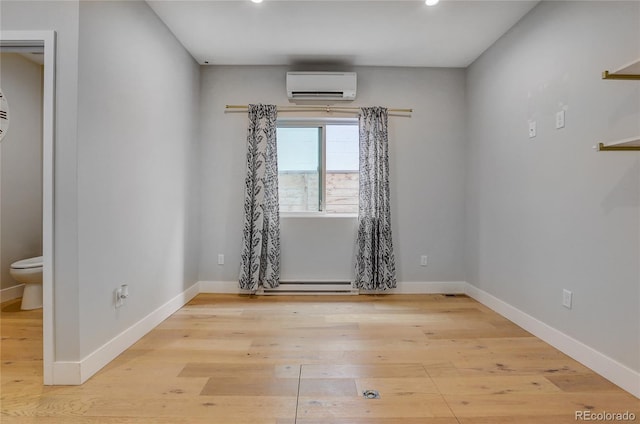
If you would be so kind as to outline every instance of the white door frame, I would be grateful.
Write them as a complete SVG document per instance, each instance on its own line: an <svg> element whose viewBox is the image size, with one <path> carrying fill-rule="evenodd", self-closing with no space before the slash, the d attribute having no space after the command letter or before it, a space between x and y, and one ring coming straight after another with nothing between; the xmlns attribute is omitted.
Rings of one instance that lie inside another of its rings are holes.
<svg viewBox="0 0 640 424"><path fill-rule="evenodd" d="M0 31L0 46L44 46L43 99L43 241L43 367L44 385L53 385L53 365L55 358L54 294L54 151L55 129L55 91L56 35L55 31Z"/></svg>

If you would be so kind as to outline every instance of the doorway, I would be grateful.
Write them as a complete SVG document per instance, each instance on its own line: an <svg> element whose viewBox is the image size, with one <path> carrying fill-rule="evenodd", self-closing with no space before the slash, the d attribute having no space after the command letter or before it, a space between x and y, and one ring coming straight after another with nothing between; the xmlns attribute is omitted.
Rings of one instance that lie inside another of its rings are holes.
<svg viewBox="0 0 640 424"><path fill-rule="evenodd" d="M53 367L55 350L54 305L54 235L53 228L54 206L54 137L55 85L55 31L1 31L0 36L0 48L19 48L38 47L43 49L42 141L42 239L43 273L43 373L45 385L54 384L53 377Z"/></svg>

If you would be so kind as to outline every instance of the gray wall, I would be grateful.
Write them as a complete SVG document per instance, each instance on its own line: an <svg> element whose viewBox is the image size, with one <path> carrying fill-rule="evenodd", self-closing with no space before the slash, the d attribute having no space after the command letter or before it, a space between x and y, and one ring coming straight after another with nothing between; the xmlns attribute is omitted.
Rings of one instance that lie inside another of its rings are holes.
<svg viewBox="0 0 640 424"><path fill-rule="evenodd" d="M18 260L42 255L42 76L42 66L16 53L0 53L0 86L9 102L10 114L10 129L0 145L1 152L0 179L1 210L0 271L0 288L12 287L18 284L9 274L10 265Z"/></svg>
<svg viewBox="0 0 640 424"><path fill-rule="evenodd" d="M0 27L3 31L14 30L33 31L54 29L56 33L56 82L55 117L55 183L54 228L55 240L54 271L55 289L54 293L55 360L79 360L79 307L77 215L77 141L78 61L78 24L79 6L78 1L35 1L31 2L4 0L0 4Z"/></svg>
<svg viewBox="0 0 640 424"><path fill-rule="evenodd" d="M465 90L464 69L382 68L362 67L353 69L358 73L358 98L354 106L376 105L414 108L413 117L391 117L389 129L392 217L399 281L464 281L463 243L464 239L464 166ZM256 103L288 104L285 88L286 67L235 67L204 66L201 70L202 208L200 264L200 279L206 281L238 281L241 236L247 113L224 113L224 105ZM352 266L355 220L347 218L282 218L282 279L316 280L321 279L351 279ZM429 267L419 267L420 254L429 254ZM217 256L225 253L226 262L224 266L217 265Z"/></svg>
<svg viewBox="0 0 640 424"><path fill-rule="evenodd" d="M197 282L197 167L198 149L197 127L199 96L199 67L145 2L82 2L80 7L78 149L78 200L81 358ZM114 310L114 290L121 284L128 284L130 297L122 308Z"/></svg>
<svg viewBox="0 0 640 424"><path fill-rule="evenodd" d="M195 282L197 273L197 181L194 174L197 167L198 66L144 2L41 2L1 1L1 30L55 30L57 35L55 150L55 275L54 322L56 334L55 361L78 361ZM116 311L113 307L113 290L122 283L129 283L131 296L126 306Z"/></svg>
<svg viewBox="0 0 640 424"><path fill-rule="evenodd" d="M640 367L640 236L640 158L636 152L595 152L592 148L598 141L619 139L640 134L640 82L601 81L601 71L615 68L637 59L640 48L640 2L543 2L479 58L468 70L467 253L468 282L637 371ZM566 108L566 128L556 131L554 117L559 108ZM570 311L561 305L563 287L573 292L573 307ZM537 119L538 136L528 139L528 119Z"/></svg>

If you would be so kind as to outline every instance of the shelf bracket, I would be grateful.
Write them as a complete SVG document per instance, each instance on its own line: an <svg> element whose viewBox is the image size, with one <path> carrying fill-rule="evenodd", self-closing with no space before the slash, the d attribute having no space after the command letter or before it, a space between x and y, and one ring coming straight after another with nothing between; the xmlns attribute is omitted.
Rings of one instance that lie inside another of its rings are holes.
<svg viewBox="0 0 640 424"><path fill-rule="evenodd" d="M613 73L613 74L608 71L605 70L602 74L602 79L617 80L640 80L640 75L634 74L617 74Z"/></svg>
<svg viewBox="0 0 640 424"><path fill-rule="evenodd" d="M597 148L598 151L640 151L640 146L606 146L602 143L598 143Z"/></svg>

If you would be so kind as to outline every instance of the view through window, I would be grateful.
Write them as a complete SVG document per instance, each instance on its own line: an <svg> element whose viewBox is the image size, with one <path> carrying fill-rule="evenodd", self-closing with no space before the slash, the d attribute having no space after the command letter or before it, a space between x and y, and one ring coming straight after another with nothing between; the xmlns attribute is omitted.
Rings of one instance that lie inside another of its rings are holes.
<svg viewBox="0 0 640 424"><path fill-rule="evenodd" d="M324 213L329 214L358 214L359 131L357 121L353 120L338 122L325 121L311 122L289 121L278 121L277 135L278 149L279 191L280 212Z"/></svg>

